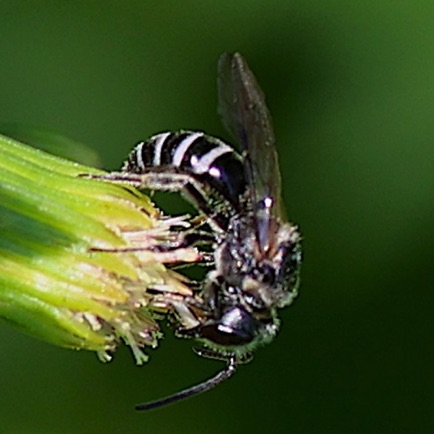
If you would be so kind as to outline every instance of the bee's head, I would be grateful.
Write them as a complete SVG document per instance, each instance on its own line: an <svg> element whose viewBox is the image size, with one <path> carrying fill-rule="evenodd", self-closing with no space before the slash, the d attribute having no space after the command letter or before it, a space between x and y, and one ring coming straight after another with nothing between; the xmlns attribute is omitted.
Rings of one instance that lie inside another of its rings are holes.
<svg viewBox="0 0 434 434"><path fill-rule="evenodd" d="M248 344L254 340L258 333L261 327L260 321L256 319L241 305L236 305L232 306L228 306L222 313L220 317L212 320L201 327L201 336L214 343L225 347L232 346L240 346Z"/></svg>

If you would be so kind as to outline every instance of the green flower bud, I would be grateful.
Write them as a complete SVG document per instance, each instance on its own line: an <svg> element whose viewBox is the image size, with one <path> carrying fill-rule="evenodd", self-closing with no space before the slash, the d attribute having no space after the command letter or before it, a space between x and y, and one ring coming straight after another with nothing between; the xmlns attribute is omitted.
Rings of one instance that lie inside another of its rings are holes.
<svg viewBox="0 0 434 434"><path fill-rule="evenodd" d="M191 291L185 284L185 279L163 266L165 262L197 260L197 252L193 249L183 249L179 252L158 253L157 247L177 235L172 229L175 225L189 225L182 218L174 219L163 218L147 197L130 187L80 176L82 174L104 174L104 172L55 157L0 135L0 317L28 333L60 346L95 351L105 361L122 341L130 346L138 365L148 359L142 350L148 346L155 347L161 334L157 320L171 308L164 294L175 294L179 297L190 295ZM147 289L158 286L158 295Z"/></svg>

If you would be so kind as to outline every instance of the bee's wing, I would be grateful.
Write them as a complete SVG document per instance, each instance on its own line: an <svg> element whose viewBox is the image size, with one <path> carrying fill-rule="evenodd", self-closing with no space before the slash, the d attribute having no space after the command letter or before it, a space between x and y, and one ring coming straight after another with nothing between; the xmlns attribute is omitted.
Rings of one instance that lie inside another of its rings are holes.
<svg viewBox="0 0 434 434"><path fill-rule="evenodd" d="M219 113L222 118L224 126L228 130L241 146L242 154L246 162L246 174L250 188L250 193L255 214L261 218L257 218L257 226L258 238L262 247L267 244L266 239L272 217L284 218L285 213L281 198L281 181L277 153L275 147L275 138L270 114L265 102L265 97L246 61L239 53L225 53L219 58L218 69L218 83Z"/></svg>

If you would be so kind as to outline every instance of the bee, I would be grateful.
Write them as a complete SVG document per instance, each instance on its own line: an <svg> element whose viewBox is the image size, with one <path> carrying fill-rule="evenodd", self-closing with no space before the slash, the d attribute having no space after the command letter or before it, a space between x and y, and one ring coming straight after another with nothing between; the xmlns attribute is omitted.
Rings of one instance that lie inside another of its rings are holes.
<svg viewBox="0 0 434 434"><path fill-rule="evenodd" d="M192 231L182 238L182 244L211 245L210 254L203 257L210 268L199 288L192 296L173 303L171 307L176 317L176 335L193 339L201 345L196 351L199 355L226 361L226 367L211 378L173 395L136 406L139 410L153 409L207 391L233 375L239 365L251 360L254 349L273 340L279 328L278 310L290 305L297 296L301 261L301 238L298 228L286 220L281 194L281 180L270 113L266 105L264 95L247 63L239 53L224 53L218 61L218 85L219 113L225 127L239 145L238 150L219 139L198 131L164 132L138 144L130 154L121 171L110 174L105 178L144 189L179 192L195 206L206 222L208 230Z"/></svg>

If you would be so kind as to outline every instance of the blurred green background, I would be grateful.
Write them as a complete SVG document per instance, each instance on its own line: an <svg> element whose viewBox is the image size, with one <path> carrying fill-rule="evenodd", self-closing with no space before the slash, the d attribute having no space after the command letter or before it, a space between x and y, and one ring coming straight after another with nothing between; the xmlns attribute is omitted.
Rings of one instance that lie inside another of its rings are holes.
<svg viewBox="0 0 434 434"><path fill-rule="evenodd" d="M168 336L146 366L138 368L124 347L109 365L100 364L92 353L63 350L23 335L2 323L0 330L0 433L8 433L253 433L434 433L433 265L434 105L434 2L424 1L183 1L0 1L0 122L18 122L47 126L89 145L101 154L104 168L116 170L136 142L159 131L191 128L226 137L216 112L216 61L221 52L238 50L247 58L266 94L276 127L288 215L303 228L305 256L301 296L294 306L282 312L282 332L231 380L205 395L151 413L135 413L133 404L171 393L211 375L222 366L217 362L198 358L191 352L191 343Z"/></svg>

